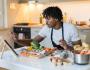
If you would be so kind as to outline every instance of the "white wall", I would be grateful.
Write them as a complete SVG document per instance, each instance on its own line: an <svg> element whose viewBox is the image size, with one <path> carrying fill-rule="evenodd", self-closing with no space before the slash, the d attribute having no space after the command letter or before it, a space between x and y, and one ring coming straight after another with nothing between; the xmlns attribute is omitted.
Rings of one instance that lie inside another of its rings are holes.
<svg viewBox="0 0 90 70"><path fill-rule="evenodd" d="M82 20L80 21L88 21L89 18L90 20L90 1L74 1L70 2L63 2L55 3L49 4L51 3L47 4L43 4L43 6L38 6L40 7L29 5L31 6L27 5L22 5L21 7L21 4L17 4L20 5L17 7L19 7L16 12L14 9L13 14L15 14L13 18L11 18L17 21L15 22L35 22L36 21L37 22L39 18L40 14L43 10L45 8L49 6L56 6L60 7L64 14L64 12L66 12L69 18L70 16L71 18L77 20L78 21Z"/></svg>
<svg viewBox="0 0 90 70"><path fill-rule="evenodd" d="M16 16L17 14L16 19L17 22L22 22L20 23L25 22L30 23L34 23L34 20L37 24L39 22L39 18L40 14L41 13L44 6L41 4L37 5L33 4L35 5L31 4L19 4L18 14L17 12Z"/></svg>
<svg viewBox="0 0 90 70"><path fill-rule="evenodd" d="M64 2L58 3L54 3L50 5L46 5L49 6L56 6L60 7L64 14L65 11L68 15L68 16L73 18L77 20L83 20L88 21L89 18L90 20L90 1L74 1L72 2Z"/></svg>
<svg viewBox="0 0 90 70"><path fill-rule="evenodd" d="M6 11L7 7L7 1L5 0L0 0L0 29L2 29L6 27L7 25L7 9Z"/></svg>
<svg viewBox="0 0 90 70"><path fill-rule="evenodd" d="M14 24L18 23L16 21L16 17L19 17L17 15L19 8L17 2L17 0L7 0L8 2L7 7L8 19L8 26L10 29L13 25ZM12 3L13 1L15 4L15 9L13 4L13 7L10 7L10 6Z"/></svg>

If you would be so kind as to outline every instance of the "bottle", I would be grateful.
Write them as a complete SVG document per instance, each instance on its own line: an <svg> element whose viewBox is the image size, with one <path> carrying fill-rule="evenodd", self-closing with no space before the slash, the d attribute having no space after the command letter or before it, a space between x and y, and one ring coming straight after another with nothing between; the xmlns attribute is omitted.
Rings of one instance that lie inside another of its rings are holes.
<svg viewBox="0 0 90 70"><path fill-rule="evenodd" d="M41 25L43 22L43 18L41 14L40 15L40 18L39 19Z"/></svg>
<svg viewBox="0 0 90 70"><path fill-rule="evenodd" d="M68 21L68 17L66 11L63 16L63 22L67 23Z"/></svg>

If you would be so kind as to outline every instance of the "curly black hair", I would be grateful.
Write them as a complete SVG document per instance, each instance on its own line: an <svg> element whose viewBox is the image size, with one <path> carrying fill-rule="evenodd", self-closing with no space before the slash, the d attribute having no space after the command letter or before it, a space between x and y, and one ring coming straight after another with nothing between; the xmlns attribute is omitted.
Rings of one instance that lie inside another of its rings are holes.
<svg viewBox="0 0 90 70"><path fill-rule="evenodd" d="M44 18L48 18L46 17L50 16L54 18L59 20L60 22L63 18L63 15L61 9L56 6L55 7L53 6L54 7L49 7L45 9L44 10L42 14Z"/></svg>

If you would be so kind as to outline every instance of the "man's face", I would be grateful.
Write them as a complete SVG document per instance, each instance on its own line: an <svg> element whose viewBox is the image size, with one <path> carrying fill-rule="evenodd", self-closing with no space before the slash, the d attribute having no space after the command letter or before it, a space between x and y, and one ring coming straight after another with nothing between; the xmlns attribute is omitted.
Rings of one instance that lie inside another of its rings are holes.
<svg viewBox="0 0 90 70"><path fill-rule="evenodd" d="M50 29L51 28L52 28L56 26L56 22L57 22L55 18L48 16L46 19L46 23Z"/></svg>

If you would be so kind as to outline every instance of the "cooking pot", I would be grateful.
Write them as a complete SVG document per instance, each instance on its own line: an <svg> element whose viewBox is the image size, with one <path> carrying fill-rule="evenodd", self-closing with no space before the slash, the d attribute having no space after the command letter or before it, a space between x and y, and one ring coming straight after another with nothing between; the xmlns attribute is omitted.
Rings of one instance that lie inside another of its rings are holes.
<svg viewBox="0 0 90 70"><path fill-rule="evenodd" d="M78 54L74 53L74 63L82 65L90 63L89 62L89 55L85 54Z"/></svg>

